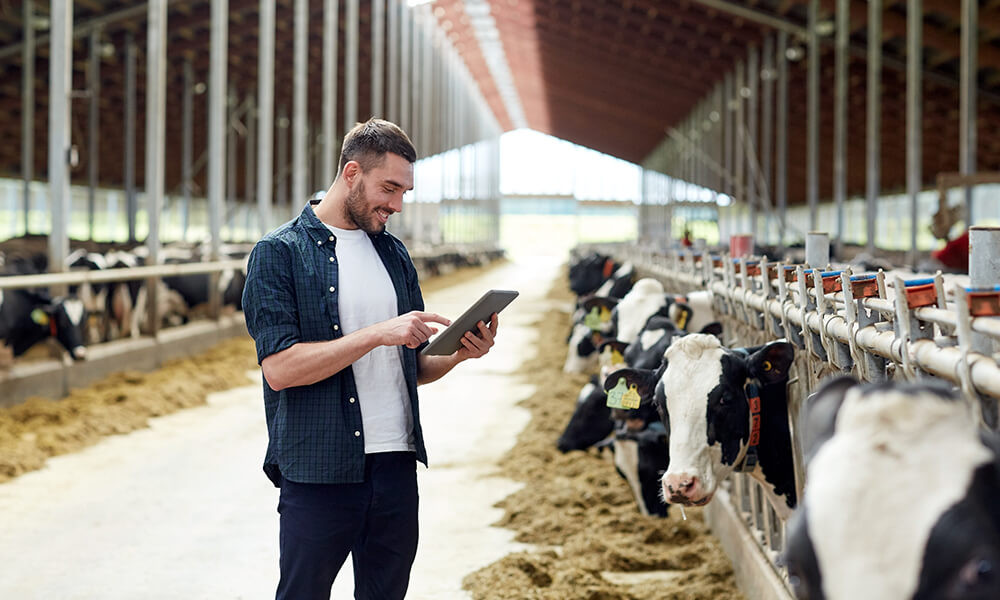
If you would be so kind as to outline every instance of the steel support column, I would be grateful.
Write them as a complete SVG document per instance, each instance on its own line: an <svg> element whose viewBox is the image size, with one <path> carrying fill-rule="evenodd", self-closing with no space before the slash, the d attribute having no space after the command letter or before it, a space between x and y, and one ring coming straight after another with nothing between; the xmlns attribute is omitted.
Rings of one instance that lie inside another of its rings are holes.
<svg viewBox="0 0 1000 600"><path fill-rule="evenodd" d="M24 43L22 47L22 145L23 213L25 234L30 233L29 220L31 205L31 195L30 184L33 179L34 159L34 125L35 97L34 88L36 47L34 25L34 2L25 0L22 4L23 12Z"/></svg>
<svg viewBox="0 0 1000 600"><path fill-rule="evenodd" d="M164 194L166 97L167 25L167 0L150 0L148 5L146 54L147 74L145 94L145 170L144 174L147 214L149 229L146 244L148 251L147 264L156 265L160 263L160 227ZM159 329L159 317L156 278L147 283L148 314L150 333L155 337Z"/></svg>
<svg viewBox="0 0 1000 600"><path fill-rule="evenodd" d="M295 0L294 9L294 37L293 84L293 105L291 121L292 133L291 194L291 202L299 206L307 200L306 183L307 157L307 84L308 4L308 0Z"/></svg>
<svg viewBox="0 0 1000 600"><path fill-rule="evenodd" d="M749 92L747 99L747 133L743 141L745 147L748 151L747 174L747 201L750 207L750 215L751 223L750 232L755 241L759 240L757 182L759 152L757 146L759 103L758 99L759 91L760 67L759 48L751 47L748 54L747 77L747 85Z"/></svg>
<svg viewBox="0 0 1000 600"><path fill-rule="evenodd" d="M922 31L923 18L922 0L908 0L907 11L908 34L907 40L907 193L910 199L910 216L911 220L909 264L915 268L917 258L918 202L922 177Z"/></svg>
<svg viewBox="0 0 1000 600"><path fill-rule="evenodd" d="M136 227L137 203L135 184L136 128L136 106L137 102L136 69L137 52L134 41L132 32L128 31L125 37L125 102L124 179L128 232L128 240L131 244L137 241Z"/></svg>
<svg viewBox="0 0 1000 600"><path fill-rule="evenodd" d="M289 123L287 108L283 105L278 110L277 124L276 159L277 164L276 173L276 203L281 209L291 212L291 208L288 193L289 166L288 161L288 149Z"/></svg>
<svg viewBox="0 0 1000 600"><path fill-rule="evenodd" d="M400 49L401 45L400 34L400 2L396 0L387 0L388 47L387 52L387 107L385 111L386 119L400 125L399 99L400 87Z"/></svg>
<svg viewBox="0 0 1000 600"><path fill-rule="evenodd" d="M208 114L208 187L207 192L211 246L210 247L210 260L218 260L221 245L222 209L225 199L226 146L225 140L228 124L226 108L227 86L228 22L228 0L212 0L211 11L209 85Z"/></svg>
<svg viewBox="0 0 1000 600"><path fill-rule="evenodd" d="M842 258L845 229L845 207L847 183L847 123L849 106L847 99L850 29L850 0L837 0L836 13L835 68L833 175L833 191L837 216L837 230L835 242L835 256Z"/></svg>
<svg viewBox="0 0 1000 600"><path fill-rule="evenodd" d="M324 0L323 57L323 101L322 107L323 150L322 180L327 188L331 185L337 173L337 150L336 117L338 104L338 91L337 68L339 59L338 50L339 4L338 0Z"/></svg>
<svg viewBox="0 0 1000 600"><path fill-rule="evenodd" d="M185 58L183 65L182 118L181 188L183 200L182 239L187 239L190 222L190 211L192 191L193 130L193 113L194 79L193 68L190 58Z"/></svg>
<svg viewBox="0 0 1000 600"><path fill-rule="evenodd" d="M762 80L763 84L761 98L762 105L760 151L760 165L763 172L764 191L768 207L773 207L773 196L774 192L773 181L773 150L774 128L774 81L775 77L774 58L774 39L771 35L764 39L762 57L763 75ZM773 224L772 214L770 209L766 217L765 237L769 242Z"/></svg>
<svg viewBox="0 0 1000 600"><path fill-rule="evenodd" d="M344 129L345 133L351 129L358 120L358 65L359 43L359 0L346 0L345 25L345 50L346 54L344 79L345 83L344 112Z"/></svg>
<svg viewBox="0 0 1000 600"><path fill-rule="evenodd" d="M272 209L273 162L272 158L274 121L274 65L275 43L275 8L272 0L260 0L259 20L258 93L257 183L257 197L258 231L261 236L271 229ZM324 95L328 103L333 101Z"/></svg>
<svg viewBox="0 0 1000 600"><path fill-rule="evenodd" d="M867 206L867 251L874 255L876 230L877 206L880 191L881 109L881 99L880 86L881 82L882 36L882 0L869 0L868 38L867 111L867 128L866 132L867 152L866 202Z"/></svg>
<svg viewBox="0 0 1000 600"><path fill-rule="evenodd" d="M248 215L251 207L256 203L255 172L254 166L256 162L255 156L257 127L255 97L252 91L247 98L247 104L245 124L246 133L244 141L244 200Z"/></svg>
<svg viewBox="0 0 1000 600"><path fill-rule="evenodd" d="M735 139L735 155L734 159L735 165L735 197L742 203L747 203L745 175L746 159L746 153L744 153L746 132L745 125L745 98L744 94L745 86L745 67L743 61L736 64L735 86L736 94L735 128L736 132Z"/></svg>
<svg viewBox="0 0 1000 600"><path fill-rule="evenodd" d="M961 20L960 113L960 173L968 175L975 173L977 168L977 99L978 17L978 0L961 0ZM964 191L967 227L975 223L973 211L973 186L965 186Z"/></svg>
<svg viewBox="0 0 1000 600"><path fill-rule="evenodd" d="M724 130L723 151L723 161L725 177L723 185L725 193L732 199L735 194L735 190L733 178L734 164L734 130L735 97L736 93L734 89L733 78L733 73L726 73L723 83L723 126Z"/></svg>
<svg viewBox="0 0 1000 600"><path fill-rule="evenodd" d="M787 191L787 152L788 102L788 69L786 53L787 51L788 33L779 30L778 37L777 59L778 65L778 89L776 127L776 152L775 195L779 220L779 247L784 249L786 235Z"/></svg>
<svg viewBox="0 0 1000 600"><path fill-rule="evenodd" d="M100 89L100 28L91 31L89 38L89 50L87 73L88 109L88 124L87 131L88 149L87 153L88 175L88 198L87 209L88 239L94 240L94 223L99 172L99 111Z"/></svg>
<svg viewBox="0 0 1000 600"><path fill-rule="evenodd" d="M371 95L370 115L375 117L384 118L385 114L383 105L384 95L384 69L385 23L385 0L371 0L371 81L370 87Z"/></svg>
<svg viewBox="0 0 1000 600"><path fill-rule="evenodd" d="M809 209L809 229L814 232L818 227L819 177L819 78L821 61L818 35L816 31L819 9L819 0L810 0L808 15L809 27L808 37L807 108L807 194Z"/></svg>
<svg viewBox="0 0 1000 600"><path fill-rule="evenodd" d="M50 272L60 272L64 270L64 262L68 252L68 225L71 208L69 161L71 125L72 54L73 0L63 2L52 2L50 15L49 68L48 165L50 196L51 229L48 246Z"/></svg>
<svg viewBox="0 0 1000 600"><path fill-rule="evenodd" d="M400 51L399 85L400 91L398 119L400 124L408 133L411 137L414 135L411 108L412 87L410 83L411 77L413 50L412 44L413 30L413 22L411 10L404 2L400 2L401 21L400 42L401 53Z"/></svg>

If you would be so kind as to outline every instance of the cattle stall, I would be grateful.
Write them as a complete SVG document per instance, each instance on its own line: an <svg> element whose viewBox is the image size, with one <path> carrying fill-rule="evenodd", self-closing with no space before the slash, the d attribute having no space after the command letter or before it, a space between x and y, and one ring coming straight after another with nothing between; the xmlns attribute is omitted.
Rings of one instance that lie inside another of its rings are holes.
<svg viewBox="0 0 1000 600"><path fill-rule="evenodd" d="M764 257L740 257L692 250L666 251L630 244L605 244L587 248L634 265L637 277L657 278L668 292L682 295L701 290L710 290L716 318L723 324L725 346L754 346L781 339L794 343L796 353L788 385L788 418L791 431L797 495L801 499L805 483L801 441L796 431L799 411L808 395L830 374L851 374L865 382L939 379L955 387L974 408L983 426L998 429L997 401L1000 397L1000 367L994 354L1000 334L1000 288L990 285L988 290L969 286L968 276L946 277L939 273L918 278L907 272L853 273L848 265L836 271L826 263L830 254L826 252L821 268L771 261ZM739 584L750 598L793 598L789 575L778 559L785 546L785 524L766 499L761 484L742 473L733 473L705 514L732 559Z"/></svg>

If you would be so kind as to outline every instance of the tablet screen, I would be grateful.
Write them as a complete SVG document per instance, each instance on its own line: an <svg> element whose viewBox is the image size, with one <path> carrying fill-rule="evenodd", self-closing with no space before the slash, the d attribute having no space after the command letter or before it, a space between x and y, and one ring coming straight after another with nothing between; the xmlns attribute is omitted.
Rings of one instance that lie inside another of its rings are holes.
<svg viewBox="0 0 1000 600"><path fill-rule="evenodd" d="M488 324L492 314L500 312L518 296L518 292L511 290L491 290L487 292L449 326L439 334L425 347L421 353L427 355L449 355L462 348L461 339L467 331L477 331L477 322L482 321Z"/></svg>

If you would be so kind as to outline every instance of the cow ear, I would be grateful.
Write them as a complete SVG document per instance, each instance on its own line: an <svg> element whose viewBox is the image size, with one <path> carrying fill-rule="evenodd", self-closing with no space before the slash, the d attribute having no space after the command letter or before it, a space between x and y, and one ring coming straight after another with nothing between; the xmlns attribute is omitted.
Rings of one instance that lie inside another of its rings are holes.
<svg viewBox="0 0 1000 600"><path fill-rule="evenodd" d="M687 331L687 326L693 314L693 309L685 303L681 302L675 302L669 309L669 316L678 329Z"/></svg>
<svg viewBox="0 0 1000 600"><path fill-rule="evenodd" d="M616 387L621 379L624 379L626 387L630 388L634 385L642 401L648 401L652 399L656 383L658 380L656 371L647 369L640 369L626 368L617 370L613 372L604 379L603 387L606 392Z"/></svg>
<svg viewBox="0 0 1000 600"><path fill-rule="evenodd" d="M723 327L721 323L717 322L712 322L707 325L700 330L700 333L706 334L713 335L717 337L721 340L723 332Z"/></svg>
<svg viewBox="0 0 1000 600"><path fill-rule="evenodd" d="M798 420L798 431L802 444L804 461L808 464L821 446L834 435L836 417L848 391L859 383L855 378L848 376L839 376L826 379L817 390L806 399Z"/></svg>
<svg viewBox="0 0 1000 600"><path fill-rule="evenodd" d="M765 385L787 380L792 362L794 358L794 346L787 342L771 342L762 347L748 357L748 369L751 376L759 379L761 383Z"/></svg>
<svg viewBox="0 0 1000 600"><path fill-rule="evenodd" d="M32 310L30 314L31 320L37 325L44 327L48 327L51 319L51 314L53 311L51 304L43 307L37 307Z"/></svg>

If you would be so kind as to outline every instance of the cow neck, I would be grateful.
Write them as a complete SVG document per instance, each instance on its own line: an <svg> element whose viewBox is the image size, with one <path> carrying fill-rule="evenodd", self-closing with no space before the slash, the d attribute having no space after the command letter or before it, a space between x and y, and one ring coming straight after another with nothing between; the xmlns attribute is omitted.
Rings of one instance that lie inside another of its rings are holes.
<svg viewBox="0 0 1000 600"><path fill-rule="evenodd" d="M754 378L749 380L744 387L745 396L749 407L750 421L750 432L748 444L741 451L737 458L735 472L752 472L760 464L757 450L760 440L761 416L760 385L758 380Z"/></svg>

